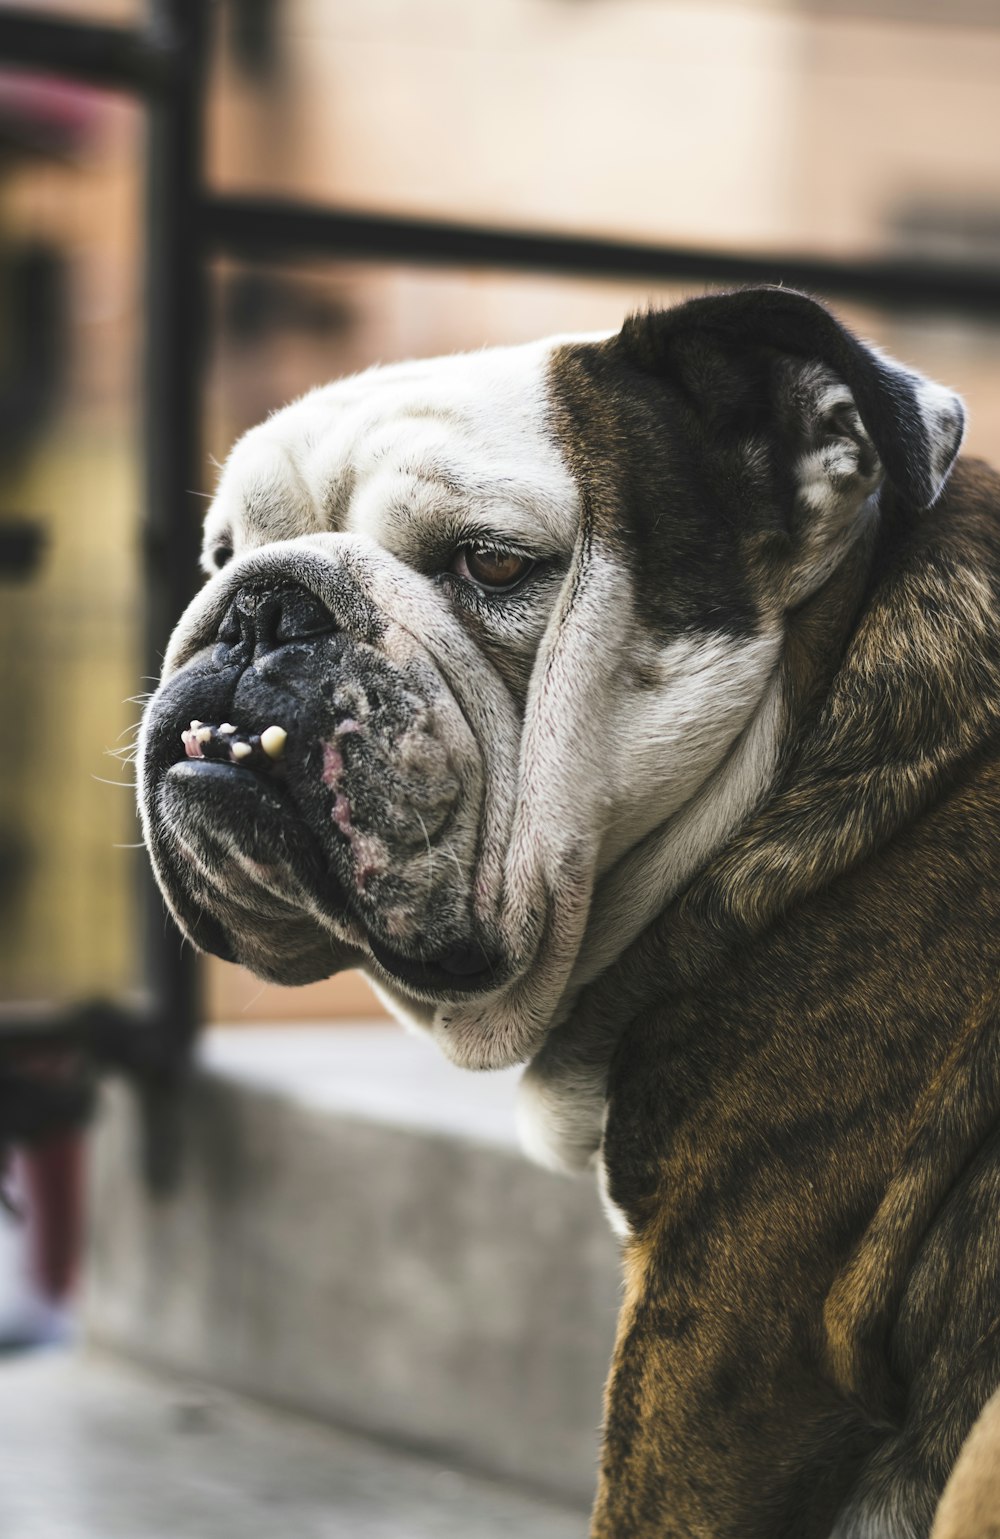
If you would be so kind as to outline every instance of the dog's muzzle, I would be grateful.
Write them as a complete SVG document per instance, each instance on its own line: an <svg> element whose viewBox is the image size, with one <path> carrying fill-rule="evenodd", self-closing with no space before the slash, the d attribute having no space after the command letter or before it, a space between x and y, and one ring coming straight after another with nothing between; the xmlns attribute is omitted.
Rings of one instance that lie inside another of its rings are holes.
<svg viewBox="0 0 1000 1539"><path fill-rule="evenodd" d="M142 783L148 838L162 886L181 925L197 945L280 982L299 984L372 959L390 978L422 998L438 998L496 987L496 966L476 933L471 898L482 781L478 749L438 669L416 646L408 657L390 658L380 643L379 624L346 628L315 593L293 582L270 588L256 579L235 590L214 636L157 691L143 732Z"/></svg>

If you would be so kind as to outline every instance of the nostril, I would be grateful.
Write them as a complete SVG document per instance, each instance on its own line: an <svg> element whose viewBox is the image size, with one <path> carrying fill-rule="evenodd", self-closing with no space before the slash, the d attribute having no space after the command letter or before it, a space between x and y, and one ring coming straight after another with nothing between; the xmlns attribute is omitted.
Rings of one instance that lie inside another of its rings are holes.
<svg viewBox="0 0 1000 1539"><path fill-rule="evenodd" d="M218 629L217 638L226 648L234 650L244 647L251 655L256 644L258 611L260 595L247 590L240 590L233 599Z"/></svg>
<svg viewBox="0 0 1000 1539"><path fill-rule="evenodd" d="M282 644L316 635L329 633L335 630L335 623L329 611L315 595L302 588L293 588L275 596L277 611L275 618L274 631L275 639Z"/></svg>
<svg viewBox="0 0 1000 1539"><path fill-rule="evenodd" d="M240 622L235 612L234 606L230 606L218 630L218 640L229 646L234 646L241 640L242 630Z"/></svg>
<svg viewBox="0 0 1000 1539"><path fill-rule="evenodd" d="M314 636L329 633L336 629L332 615L315 595L301 587L289 587L275 592L246 589L237 592L217 631L218 641L232 651L242 647L249 656Z"/></svg>

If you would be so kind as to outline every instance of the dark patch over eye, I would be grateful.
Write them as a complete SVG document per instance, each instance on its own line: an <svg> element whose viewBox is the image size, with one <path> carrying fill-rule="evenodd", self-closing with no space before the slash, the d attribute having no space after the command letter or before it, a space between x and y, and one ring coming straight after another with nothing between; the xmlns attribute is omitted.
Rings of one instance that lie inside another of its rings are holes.
<svg viewBox="0 0 1000 1539"><path fill-rule="evenodd" d="M232 545L223 543L213 547L210 557L211 564L218 570L222 569L232 558L234 553Z"/></svg>
<svg viewBox="0 0 1000 1539"><path fill-rule="evenodd" d="M513 588L525 578L536 564L531 558L520 553L496 547L481 545L467 545L460 548L453 557L451 571L481 588L496 592Z"/></svg>

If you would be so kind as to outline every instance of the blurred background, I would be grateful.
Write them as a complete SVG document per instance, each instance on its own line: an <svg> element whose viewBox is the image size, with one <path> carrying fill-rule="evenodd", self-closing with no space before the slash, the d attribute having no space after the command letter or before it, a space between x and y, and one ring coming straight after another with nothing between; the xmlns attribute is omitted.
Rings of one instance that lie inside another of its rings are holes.
<svg viewBox="0 0 1000 1539"><path fill-rule="evenodd" d="M989 0L796 0L698 0L222 0L213 10L206 150L209 185L366 209L601 234L742 252L940 258L976 266L1000 264L1000 7ZM113 755L131 742L143 690L139 577L144 125L142 109L122 97L8 71L0 81L0 531L29 522L43 540L30 572L5 575L1 618L7 734L0 808L0 975L9 998L61 1001L135 988L137 840L128 770ZM191 497L211 493L216 468L243 429L314 384L371 363L617 324L630 306L698 291L696 280L679 288L331 261L265 267L222 260L212 264L201 482ZM860 331L967 396L971 449L989 456L1000 442L997 319L887 314L841 305ZM292 993L261 986L215 960L208 964L208 1017L321 1017L377 1008L351 978ZM117 22L141 19L140 5L97 1L58 9Z"/></svg>
<svg viewBox="0 0 1000 1539"><path fill-rule="evenodd" d="M943 266L975 283L1000 282L1000 0L467 0L217 0L208 16L204 175L209 188L385 214L595 236L772 260L779 280L789 256ZM5 68L0 55L0 639L7 746L0 760L0 977L3 997L23 1011L143 993L142 872L127 753L147 690L142 399L148 249L145 109L131 97L23 68ZM337 258L258 261L210 259L198 465L176 518L187 527L197 520L230 444L244 429L314 384L373 363L617 325L629 308L702 291L699 272L674 285ZM993 307L867 307L833 298L849 323L896 355L963 392L970 410L969 450L1000 458L1000 319ZM204 966L204 1014L209 1023L358 1020L381 1013L365 984L353 974L299 991L268 987L213 958ZM65 0L35 13L125 26L146 24L147 6L127 0ZM46 1263L61 1297L72 1268L61 1253Z"/></svg>

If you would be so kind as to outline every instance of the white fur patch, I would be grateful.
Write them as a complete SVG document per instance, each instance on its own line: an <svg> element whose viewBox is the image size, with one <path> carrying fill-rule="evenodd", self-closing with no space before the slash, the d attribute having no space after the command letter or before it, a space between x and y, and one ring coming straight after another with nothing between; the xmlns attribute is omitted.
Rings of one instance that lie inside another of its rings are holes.
<svg viewBox="0 0 1000 1539"><path fill-rule="evenodd" d="M864 344L885 367L903 378L915 394L928 453L931 484L926 488L928 505L932 505L941 494L964 438L966 415L965 402L957 392L909 368L869 341Z"/></svg>
<svg viewBox="0 0 1000 1539"><path fill-rule="evenodd" d="M648 832L687 803L721 761L757 703L763 683L772 671L780 642L773 636L742 638L711 632L684 634L653 652L645 646L648 687L627 697L606 726L612 743L605 770L611 815L602 845L602 868L607 868Z"/></svg>
<svg viewBox="0 0 1000 1539"><path fill-rule="evenodd" d="M595 893L587 938L572 983L578 988L597 976L639 933L748 815L772 782L784 723L783 692L776 670L781 648L781 637L774 634L740 640L722 635L682 638L664 650L664 671L673 681L658 698L638 710L624 737L622 759L633 749L637 760L632 770L623 761L615 767L646 826L625 842L625 853L608 872Z"/></svg>
<svg viewBox="0 0 1000 1539"><path fill-rule="evenodd" d="M426 562L428 535L454 519L458 524L501 528L509 535L559 551L572 545L577 523L577 490L548 425L547 365L553 349L569 339L555 338L520 346L377 368L311 391L244 435L228 458L205 526L204 565L213 573L212 551L223 543L238 552L307 533L339 530L362 533L406 561Z"/></svg>
<svg viewBox="0 0 1000 1539"><path fill-rule="evenodd" d="M545 1167L574 1173L591 1165L601 1142L605 1112L607 1069L621 1023L610 1023L596 1039L592 1023L584 1034L573 1017L572 998L611 964L701 868L759 804L772 782L784 733L785 713L783 681L775 666L780 647L776 637L738 643L723 637L724 644L705 650L703 662L714 652L714 670L728 657L731 706L741 729L725 743L721 734L728 715L720 702L716 719L716 763L691 798L631 849L600 881L595 891L588 926L567 993L543 1048L521 1079L517 1125L527 1154ZM706 718L714 708L706 698Z"/></svg>
<svg viewBox="0 0 1000 1539"><path fill-rule="evenodd" d="M526 1071L519 1084L516 1105L516 1126L521 1147L531 1160L544 1168L565 1174L578 1174L595 1163L602 1134L606 1110L606 1055L597 1054L599 1065L595 1067L589 1060L562 1062L559 1076L546 1072L547 1064L538 1070L538 1058Z"/></svg>
<svg viewBox="0 0 1000 1539"><path fill-rule="evenodd" d="M632 1231L627 1215L613 1200L609 1192L607 1167L604 1158L598 1155L596 1168L597 1172L597 1190L606 1216L613 1232L622 1240L631 1239Z"/></svg>
<svg viewBox="0 0 1000 1539"><path fill-rule="evenodd" d="M921 376L912 376L930 454L932 475L934 483L932 500L936 500L942 490L964 436L965 413L962 400L953 390Z"/></svg>

